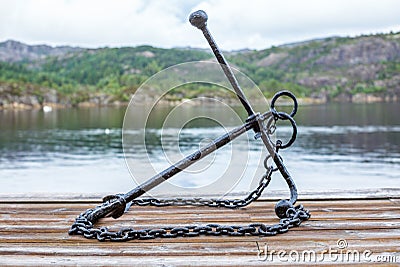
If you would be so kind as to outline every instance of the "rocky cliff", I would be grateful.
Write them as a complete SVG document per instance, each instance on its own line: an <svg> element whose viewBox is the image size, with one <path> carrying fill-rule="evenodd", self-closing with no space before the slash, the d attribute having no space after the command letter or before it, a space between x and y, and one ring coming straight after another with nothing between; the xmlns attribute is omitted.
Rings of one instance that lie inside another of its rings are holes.
<svg viewBox="0 0 400 267"><path fill-rule="evenodd" d="M365 36L351 38L342 38L338 37L316 40L258 51L249 52L239 57L235 62L244 68L250 68L255 65L266 74L270 74L271 78L281 83L293 83L311 89L310 96L328 98L340 98L340 100L352 101L354 96L360 97L360 94L374 96L383 100L400 100L400 33ZM241 65L241 60L248 63ZM257 77L261 83L262 77Z"/></svg>
<svg viewBox="0 0 400 267"><path fill-rule="evenodd" d="M83 48L64 46L53 47L46 45L29 45L13 40L9 40L4 42L0 43L0 61L5 62L14 62L31 61L42 60L50 56L61 56L72 52L76 52L84 50Z"/></svg>

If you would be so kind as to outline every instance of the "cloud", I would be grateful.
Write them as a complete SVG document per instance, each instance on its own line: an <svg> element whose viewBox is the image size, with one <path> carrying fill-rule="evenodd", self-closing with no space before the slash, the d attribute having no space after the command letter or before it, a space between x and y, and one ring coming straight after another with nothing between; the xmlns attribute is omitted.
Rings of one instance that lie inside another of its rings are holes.
<svg viewBox="0 0 400 267"><path fill-rule="evenodd" d="M373 33L385 31L400 31L398 20L400 16L400 1L390 0L373 1L369 0L339 0L331 1L309 0L300 1L292 0L272 0L268 1L256 0L188 0L171 0L167 1L157 0L121 0L117 1L95 0L0 0L0 40L14 39L34 44L43 43L54 45L75 45L88 47L111 46L132 46L146 44L161 47L191 46L196 47L208 47L206 42L199 31L190 26L186 19L190 12L199 9L205 9L209 16L209 27L215 38L223 49L230 50L246 48L255 48L260 49L279 44L335 35L358 35L362 33Z"/></svg>
<svg viewBox="0 0 400 267"><path fill-rule="evenodd" d="M209 25L218 36L228 36L226 46L239 48L241 43L245 47L253 47L260 48L275 44L279 44L314 38L336 35L356 35L362 33L372 33L391 29L400 30L398 19L400 15L400 1L369 1L339 0L331 1L309 0L300 1L292 0L268 1L256 0L235 2L228 8L230 1L204 1L196 7L208 10L210 20ZM248 3L244 6L238 3Z"/></svg>

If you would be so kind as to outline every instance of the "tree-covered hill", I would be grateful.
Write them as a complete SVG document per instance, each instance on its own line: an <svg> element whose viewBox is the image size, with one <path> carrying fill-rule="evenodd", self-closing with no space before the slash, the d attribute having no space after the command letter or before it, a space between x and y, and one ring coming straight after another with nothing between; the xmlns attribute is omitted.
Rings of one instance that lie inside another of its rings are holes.
<svg viewBox="0 0 400 267"><path fill-rule="evenodd" d="M214 60L210 52L197 49L164 49L148 46L90 49L67 47L31 46L14 41L0 42L0 106L6 106L13 102L22 102L28 105L54 101L72 105L100 96L107 103L114 101L127 101L144 80L166 67L185 62L201 60ZM351 38L335 37L281 46L258 51L252 50L225 53L230 63L252 78L266 96L270 96L275 92L282 89L292 90L299 97L309 97L326 101L336 100L353 101L369 99L391 101L400 99L400 33L392 33ZM175 99L202 95L204 89L191 87L190 92L181 89Z"/></svg>
<svg viewBox="0 0 400 267"><path fill-rule="evenodd" d="M162 49L149 46L90 49L80 49L76 51L61 53L53 57L51 49L47 51L48 56L43 57L43 52L39 55L35 55L31 52L26 58L21 57L21 48L16 48L18 52L18 60L0 61L0 106L3 97L3 102L8 102L12 95L22 96L26 92L31 95L33 91L38 95L48 89L52 89L56 91L60 99L73 104L90 99L92 95L97 95L101 94L109 96L108 100L127 101L143 81L164 68L177 64L191 61L206 60L212 58L209 53L196 50L180 49ZM0 43L0 56L4 49L5 43ZM35 47L31 47L31 51L38 51ZM26 47L26 45L18 43L22 46Z"/></svg>
<svg viewBox="0 0 400 267"><path fill-rule="evenodd" d="M245 72L251 73L250 75L263 91L268 91L281 87L293 90L301 96L322 97L328 100L339 97L343 100L351 101L353 96L359 94L368 94L390 99L400 99L400 33L393 34L362 36L354 38L329 38L267 49L259 51L254 51L233 56L231 60Z"/></svg>

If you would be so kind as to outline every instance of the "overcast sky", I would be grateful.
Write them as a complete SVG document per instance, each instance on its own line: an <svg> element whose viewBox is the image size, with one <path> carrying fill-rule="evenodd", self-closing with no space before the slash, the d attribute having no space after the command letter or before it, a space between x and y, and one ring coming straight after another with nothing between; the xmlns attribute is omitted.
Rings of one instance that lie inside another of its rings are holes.
<svg viewBox="0 0 400 267"><path fill-rule="evenodd" d="M142 45L147 44L164 48L188 46L206 48L207 44L200 31L191 26L187 19L190 12L200 9L205 10L209 15L208 26L220 47L225 50L236 50L246 48L261 49L276 45L330 36L353 36L364 34L400 31L400 1L396 0L205 0L56 0L0 0L0 41L12 39L32 44L67 45L90 47L98 47L109 46L113 47Z"/></svg>

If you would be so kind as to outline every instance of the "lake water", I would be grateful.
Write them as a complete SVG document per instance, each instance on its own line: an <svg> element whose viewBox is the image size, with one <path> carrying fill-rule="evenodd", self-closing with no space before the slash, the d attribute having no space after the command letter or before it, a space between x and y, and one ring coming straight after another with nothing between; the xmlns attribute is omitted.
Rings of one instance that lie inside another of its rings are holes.
<svg viewBox="0 0 400 267"><path fill-rule="evenodd" d="M139 126L126 132L126 151L130 168L126 164L122 142L122 124L126 108L105 107L93 108L60 109L45 113L39 110L19 111L0 111L0 193L17 192L125 192L175 161L237 125L245 117L241 106L234 109L240 116L235 118L231 112L219 106L190 106L173 113L172 107L164 107L152 112L145 131ZM295 118L298 126L298 137L293 146L281 153L285 163L300 190L377 188L400 187L400 103L360 104L344 104L335 103L324 105L302 105ZM172 178L163 193L177 194L180 188L190 191L201 188L209 192L218 179L224 180L221 190L246 191L255 186L262 172L263 148L259 140L254 140L250 132L187 171ZM278 138L287 139L292 129L285 124L277 126ZM139 108L130 117L130 122L144 122L145 108ZM287 189L284 183L278 174L274 174L270 189ZM145 146L139 141L145 132Z"/></svg>

